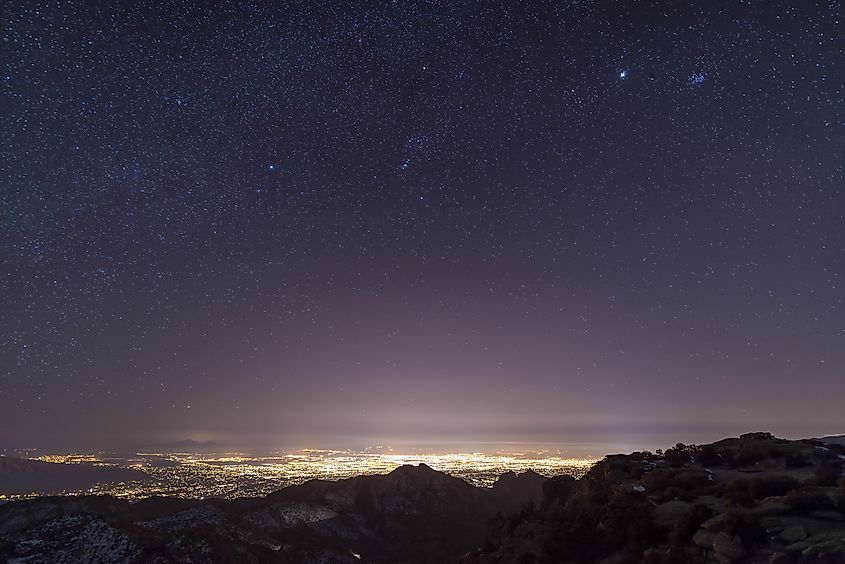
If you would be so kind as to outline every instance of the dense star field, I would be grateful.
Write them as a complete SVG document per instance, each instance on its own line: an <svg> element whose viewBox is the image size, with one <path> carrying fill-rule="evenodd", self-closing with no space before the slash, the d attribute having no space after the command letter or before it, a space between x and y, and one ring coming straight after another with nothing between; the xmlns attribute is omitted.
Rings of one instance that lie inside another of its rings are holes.
<svg viewBox="0 0 845 564"><path fill-rule="evenodd" d="M844 50L841 1L673 1L453 2L396 0L381 2L227 2L1 2L0 77L0 446L108 444L194 438L284 446L333 446L379 440L444 441L612 442L647 447L762 428L787 436L840 432L845 354L845 174Z"/></svg>

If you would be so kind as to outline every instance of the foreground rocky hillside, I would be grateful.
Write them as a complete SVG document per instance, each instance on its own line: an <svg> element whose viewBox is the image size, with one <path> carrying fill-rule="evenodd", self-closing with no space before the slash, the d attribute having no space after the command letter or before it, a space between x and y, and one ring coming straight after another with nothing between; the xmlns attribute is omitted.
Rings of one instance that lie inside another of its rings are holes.
<svg viewBox="0 0 845 564"><path fill-rule="evenodd" d="M845 449L840 438L790 441L776 438L767 433L752 433L702 446L679 445L664 452L608 456L579 481L565 476L546 481L541 503L525 505L520 511L491 520L484 548L464 558L464 564L504 562L537 563L643 563L647 564L704 563L845 563Z"/></svg>
<svg viewBox="0 0 845 564"><path fill-rule="evenodd" d="M32 563L63 562L238 562L317 562L326 563L365 562L451 562L482 545L486 523L492 515L513 512L527 502L539 503L545 478L533 472L503 475L493 488L479 488L422 465L401 467L387 475L357 477L337 482L313 481L281 490L264 498L229 500L186 500L155 498L134 503L109 497L48 497L0 505L0 560Z"/></svg>

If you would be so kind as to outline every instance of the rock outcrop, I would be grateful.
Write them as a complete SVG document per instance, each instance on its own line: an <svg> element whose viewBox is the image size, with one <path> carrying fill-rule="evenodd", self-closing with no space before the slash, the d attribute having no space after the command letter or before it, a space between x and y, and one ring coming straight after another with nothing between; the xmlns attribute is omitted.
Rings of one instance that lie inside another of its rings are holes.
<svg viewBox="0 0 845 564"><path fill-rule="evenodd" d="M652 564L695 563L767 563L772 564L845 563L845 446L832 441L779 439L767 433L752 433L702 446L677 445L665 452L607 456L580 480L553 478L545 482L542 503L491 522L484 548L464 558L464 564L502 562L547 563L639 563Z"/></svg>

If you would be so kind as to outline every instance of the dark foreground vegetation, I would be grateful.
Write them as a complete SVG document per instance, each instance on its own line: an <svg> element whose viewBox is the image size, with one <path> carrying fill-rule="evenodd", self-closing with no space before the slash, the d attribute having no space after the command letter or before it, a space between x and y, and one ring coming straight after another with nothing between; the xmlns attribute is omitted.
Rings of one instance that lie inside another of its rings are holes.
<svg viewBox="0 0 845 564"><path fill-rule="evenodd" d="M563 475L546 481L540 504L527 503L518 513L496 516L490 523L485 547L465 558L464 563L516 562L527 563L634 563L657 564L731 562L778 564L799 563L845 563L845 481L842 477L845 463L845 447L833 441L778 439L767 433L752 433L702 446L678 445L664 452L608 456L579 481Z"/></svg>

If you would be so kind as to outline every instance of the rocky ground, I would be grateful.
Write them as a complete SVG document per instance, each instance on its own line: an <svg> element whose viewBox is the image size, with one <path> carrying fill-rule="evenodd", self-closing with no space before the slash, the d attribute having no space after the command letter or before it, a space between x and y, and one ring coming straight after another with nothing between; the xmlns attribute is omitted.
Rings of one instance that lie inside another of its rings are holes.
<svg viewBox="0 0 845 564"><path fill-rule="evenodd" d="M842 476L845 463L845 447L840 439L783 440L766 433L752 433L702 446L679 445L664 452L608 456L579 481L565 476L546 481L542 501L537 505L528 504L518 512L491 520L485 547L464 558L464 564L503 562L603 563L608 564L637 563L656 564L693 563L845 563L845 481Z"/></svg>

